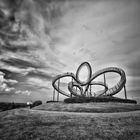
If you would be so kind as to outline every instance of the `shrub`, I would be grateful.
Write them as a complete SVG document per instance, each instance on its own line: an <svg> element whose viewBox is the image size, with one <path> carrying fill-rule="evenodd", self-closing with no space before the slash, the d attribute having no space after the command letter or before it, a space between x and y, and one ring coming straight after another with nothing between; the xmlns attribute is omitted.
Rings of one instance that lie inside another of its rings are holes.
<svg viewBox="0 0 140 140"><path fill-rule="evenodd" d="M49 100L51 101L46 101L46 103L55 103L59 101L55 101Z"/></svg>
<svg viewBox="0 0 140 140"><path fill-rule="evenodd" d="M34 102L33 101L32 107L34 107L42 104L42 101L38 100Z"/></svg>
<svg viewBox="0 0 140 140"><path fill-rule="evenodd" d="M25 103L17 103L11 102L13 103L7 102L0 102L0 110L3 111L17 108L27 107L27 104Z"/></svg>
<svg viewBox="0 0 140 140"><path fill-rule="evenodd" d="M98 97L75 97L64 99L64 102L67 103L81 103L96 102L113 102L128 103L132 103L136 104L137 102L135 100L123 99L115 97L107 96L102 96Z"/></svg>

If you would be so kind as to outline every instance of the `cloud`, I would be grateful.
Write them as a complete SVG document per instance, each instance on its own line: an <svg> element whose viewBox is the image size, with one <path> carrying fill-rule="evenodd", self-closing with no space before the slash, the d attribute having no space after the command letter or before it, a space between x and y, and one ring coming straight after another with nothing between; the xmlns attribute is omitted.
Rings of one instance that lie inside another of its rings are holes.
<svg viewBox="0 0 140 140"><path fill-rule="evenodd" d="M31 93L31 91L26 90L24 91L19 90L15 91L15 94L19 94L28 95L28 97Z"/></svg>
<svg viewBox="0 0 140 140"><path fill-rule="evenodd" d="M16 89L12 87L13 88L8 87L6 83L2 83L0 86L0 92L5 93L10 93Z"/></svg>
<svg viewBox="0 0 140 140"><path fill-rule="evenodd" d="M28 46L24 46L16 45L16 46L9 44L11 45L2 45L1 47L2 53L5 53L5 51L16 52L27 52L29 47Z"/></svg>
<svg viewBox="0 0 140 140"><path fill-rule="evenodd" d="M3 62L9 65L14 66L21 68L27 68L31 67L36 68L40 68L41 67L40 63L36 63L36 64L33 62L28 61L19 59L17 58L10 58L8 59L1 59L1 62Z"/></svg>
<svg viewBox="0 0 140 140"><path fill-rule="evenodd" d="M84 0L74 1L47 1L43 0L39 1L35 0L24 0L18 1L2 0L0 3L1 8L0 27L0 36L0 70L4 75L4 79L17 80L4 83L9 86L13 83L13 88L19 91L32 91L31 96L35 91L34 87L36 86L37 91L41 93L47 93L52 88L51 83L52 80L55 75L65 72L75 72L80 63L86 61L90 62L93 68L93 72L102 68L112 66L120 67L125 70L129 80L127 82L129 86L129 90L133 90L133 85L138 88L140 81L132 80L136 77L140 78L139 68L140 48L139 50L140 38L140 27L139 29L140 22L139 17L140 11L139 7L140 3L138 0L130 1L114 1L110 0L104 1L88 1ZM19 28L19 34L15 37L11 36L7 38L6 36L11 35L15 25L18 32L18 26ZM15 17L15 22L11 25L11 17Z"/></svg>
<svg viewBox="0 0 140 140"><path fill-rule="evenodd" d="M16 82L18 81L14 80L9 79L9 80L4 79L4 75L1 74L0 77L0 93L9 93L14 91L16 89L14 87L10 87L7 85L12 85L18 83Z"/></svg>
<svg viewBox="0 0 140 140"><path fill-rule="evenodd" d="M6 67L2 69L0 69L0 71L4 73L4 78L7 79L11 79L19 81L21 81L25 80L26 76L29 72L33 70L34 69L29 68L31 69L20 69L12 67Z"/></svg>
<svg viewBox="0 0 140 140"><path fill-rule="evenodd" d="M50 50L51 36L48 34L47 34L45 30L53 27L49 27L54 25L50 23L52 19L52 17L56 17L55 14L59 15L57 11L58 10L59 12L59 8L54 6L54 7L46 2L46 6L48 9L49 10L42 9L39 4L35 1L30 1L21 1L20 9L18 6L17 11L16 10L15 5L9 8L9 3L6 8L6 4L10 2L2 2L5 3L5 8L8 12L9 9L15 8L15 16L16 20L20 20L21 24L22 22L21 31L21 39L12 40L8 40L8 44L2 49L7 50L11 52L17 51L18 53L14 54L11 54L17 56L18 54L23 56L23 58L31 59L32 56L38 58L38 60L42 61L46 66L53 64L57 66L61 65L61 64L57 58L57 55L53 53L51 49ZM45 16L49 16L49 14L53 13L54 11L54 13L49 19L45 19L49 17L43 17ZM26 58L29 53L31 57ZM27 55L26 53L21 53L19 52L24 52L22 51L26 52L27 50ZM25 36L24 38L23 34L24 32ZM38 9L38 11L35 10ZM40 56L41 53L41 58ZM46 61L45 63L43 62ZM56 9L56 13L55 11Z"/></svg>
<svg viewBox="0 0 140 140"><path fill-rule="evenodd" d="M4 76L5 74L4 73L0 71L0 76Z"/></svg>
<svg viewBox="0 0 140 140"><path fill-rule="evenodd" d="M29 85L36 86L38 88L43 88L50 89L51 85L51 82L47 80L43 80L39 78L35 77L32 77L28 78L27 82Z"/></svg>
<svg viewBox="0 0 140 140"><path fill-rule="evenodd" d="M10 79L5 79L2 81L10 85L14 85L18 83L18 81Z"/></svg>
<svg viewBox="0 0 140 140"><path fill-rule="evenodd" d="M45 79L49 81L51 81L54 77L55 74L53 73L49 73L43 70L39 69L35 69L34 71L29 72L27 76L30 77L37 77L41 79Z"/></svg>
<svg viewBox="0 0 140 140"><path fill-rule="evenodd" d="M4 76L5 74L1 72L0 75L0 95L4 94L2 95L7 94L12 94L10 95L15 94L19 94L30 95L31 93L31 91L25 90L26 91L18 90L14 87L12 87L10 86L15 86L18 82L18 81L10 79L4 79Z"/></svg>

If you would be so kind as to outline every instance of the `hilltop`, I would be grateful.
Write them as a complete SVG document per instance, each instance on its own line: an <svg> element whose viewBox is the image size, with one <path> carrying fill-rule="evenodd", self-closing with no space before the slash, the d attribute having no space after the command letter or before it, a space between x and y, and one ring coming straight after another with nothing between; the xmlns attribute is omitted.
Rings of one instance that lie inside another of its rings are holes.
<svg viewBox="0 0 140 140"><path fill-rule="evenodd" d="M43 105L30 109L26 108L22 109L17 109L0 112L0 135L2 140L6 139L10 140L20 140L18 139L31 140L74 140L102 140L138 140L140 137L140 111L119 112L113 113L100 113L78 112L73 112L53 111L48 111L48 109L40 110L46 107L50 104L45 104L47 105ZM68 108L77 108L78 105L71 104ZM54 106L58 105L61 106L65 104L59 103L55 103ZM81 104L83 108L84 104ZM96 105L96 109L97 107L99 105ZM50 105L53 106L52 103ZM100 107L104 104L100 105Z"/></svg>

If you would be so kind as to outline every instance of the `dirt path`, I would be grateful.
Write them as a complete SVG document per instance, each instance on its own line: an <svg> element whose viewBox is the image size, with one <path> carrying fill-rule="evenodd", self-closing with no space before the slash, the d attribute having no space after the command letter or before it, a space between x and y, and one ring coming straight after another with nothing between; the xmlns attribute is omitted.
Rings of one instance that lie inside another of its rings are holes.
<svg viewBox="0 0 140 140"><path fill-rule="evenodd" d="M56 111L51 111L37 110L32 110L31 108L30 112L33 113L37 113L42 114L46 115L44 114L55 116L62 116L66 115L75 116L79 116L83 117L81 116L85 117L90 116L95 117L93 116L98 117L118 117L122 116L120 117L133 116L140 116L140 111L135 111L125 112L111 113L93 113L79 112L70 112Z"/></svg>

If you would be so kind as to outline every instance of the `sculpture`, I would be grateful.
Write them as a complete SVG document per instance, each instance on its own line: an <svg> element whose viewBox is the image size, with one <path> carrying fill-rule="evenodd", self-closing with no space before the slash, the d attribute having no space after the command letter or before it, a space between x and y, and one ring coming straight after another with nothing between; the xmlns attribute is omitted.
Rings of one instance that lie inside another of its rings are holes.
<svg viewBox="0 0 140 140"><path fill-rule="evenodd" d="M87 62L83 62L78 68L76 72L76 74L71 73L67 73L69 72L57 76L53 79L52 84L52 85L54 89L53 100L55 99L55 89L58 93L57 98L57 102L59 99L59 93L65 95L63 96L72 97L72 96L79 97L90 97L97 96L95 97L106 96L112 96L116 94L122 90L124 87L125 99L127 99L126 88L125 89L126 80L126 76L124 71L120 68L114 67L110 67L102 69L92 74L92 70L91 65ZM118 73L120 76L121 77L118 83L114 86L110 88L109 89L106 83L106 79L105 74L111 72ZM60 89L60 79L64 77L71 77L72 79L72 81L68 83L68 87L69 93L67 93L64 91ZM80 78L79 73L84 66L86 66L88 70L88 75L86 80L85 81L81 81ZM104 90L101 90L98 94L94 92L92 92L92 85L99 85L104 87ZM104 75L104 82L98 81L93 81L99 76L101 75ZM83 87L83 86L85 86L85 91ZM77 92L77 88L79 89Z"/></svg>

